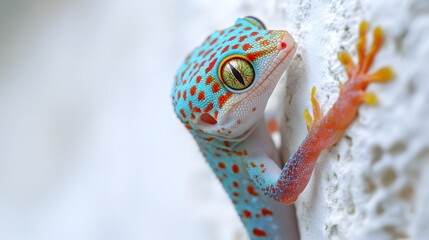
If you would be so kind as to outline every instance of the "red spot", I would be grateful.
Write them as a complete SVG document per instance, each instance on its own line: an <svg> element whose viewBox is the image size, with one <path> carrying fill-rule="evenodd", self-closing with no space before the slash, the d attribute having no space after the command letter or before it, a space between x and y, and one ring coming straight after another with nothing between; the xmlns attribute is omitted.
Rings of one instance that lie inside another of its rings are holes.
<svg viewBox="0 0 429 240"><path fill-rule="evenodd" d="M253 28L247 27L243 29L247 31L252 29Z"/></svg>
<svg viewBox="0 0 429 240"><path fill-rule="evenodd" d="M195 85L191 87L190 92L190 93L192 96L195 95L196 91L196 86Z"/></svg>
<svg viewBox="0 0 429 240"><path fill-rule="evenodd" d="M236 44L232 46L232 49L237 49L239 46L239 44Z"/></svg>
<svg viewBox="0 0 429 240"><path fill-rule="evenodd" d="M216 119L211 116L211 115L207 113L203 113L200 118L201 118L201 121L205 122L205 123L213 125L217 123Z"/></svg>
<svg viewBox="0 0 429 240"><path fill-rule="evenodd" d="M231 41L235 39L236 37L237 36L233 36L229 38L228 41Z"/></svg>
<svg viewBox="0 0 429 240"><path fill-rule="evenodd" d="M285 42L281 42L281 47L282 49L286 49L287 45Z"/></svg>
<svg viewBox="0 0 429 240"><path fill-rule="evenodd" d="M256 38L255 41L260 41L263 37L260 36Z"/></svg>
<svg viewBox="0 0 429 240"><path fill-rule="evenodd" d="M211 70L214 66L217 60L217 58L215 58L215 59L211 61L209 65L205 70L206 75L210 70L211 72Z"/></svg>
<svg viewBox="0 0 429 240"><path fill-rule="evenodd" d="M220 157L222 156L218 153L213 154L216 156L214 157Z"/></svg>
<svg viewBox="0 0 429 240"><path fill-rule="evenodd" d="M198 107L194 107L193 110L195 112L200 113L201 111L202 110Z"/></svg>
<svg viewBox="0 0 429 240"><path fill-rule="evenodd" d="M237 28L242 26L242 24L240 23L238 24L236 24L235 27L237 27Z"/></svg>
<svg viewBox="0 0 429 240"><path fill-rule="evenodd" d="M247 150L244 150L243 153L246 157L248 154Z"/></svg>
<svg viewBox="0 0 429 240"><path fill-rule="evenodd" d="M204 138L204 140L209 142L215 139L213 138Z"/></svg>
<svg viewBox="0 0 429 240"><path fill-rule="evenodd" d="M211 54L209 53L213 51L213 48L210 49L206 52L205 52L203 56L204 58L209 54Z"/></svg>
<svg viewBox="0 0 429 240"><path fill-rule="evenodd" d="M218 165L219 168L224 169L226 168L225 164L223 162L219 162Z"/></svg>
<svg viewBox="0 0 429 240"><path fill-rule="evenodd" d="M228 31L230 33L236 30L233 28Z"/></svg>
<svg viewBox="0 0 429 240"><path fill-rule="evenodd" d="M183 98L186 102L187 95L187 93L186 89L183 93Z"/></svg>
<svg viewBox="0 0 429 240"><path fill-rule="evenodd" d="M183 118L187 118L186 113L185 115L184 109L180 109L180 112L183 117Z"/></svg>
<svg viewBox="0 0 429 240"><path fill-rule="evenodd" d="M243 35L245 36L241 36L238 41L240 42L244 41L247 37L247 35Z"/></svg>
<svg viewBox="0 0 429 240"><path fill-rule="evenodd" d="M234 181L233 184L233 186L237 188L239 186L238 182Z"/></svg>
<svg viewBox="0 0 429 240"><path fill-rule="evenodd" d="M202 67L204 64L205 66L206 60L205 60L201 62L199 66L200 67Z"/></svg>
<svg viewBox="0 0 429 240"><path fill-rule="evenodd" d="M239 197L239 193L235 192L233 192L233 194L235 197Z"/></svg>
<svg viewBox="0 0 429 240"><path fill-rule="evenodd" d="M244 51L246 51L250 49L251 47L251 45L247 43L245 44L244 44L242 48L243 48Z"/></svg>
<svg viewBox="0 0 429 240"><path fill-rule="evenodd" d="M210 43L210 45L211 45L215 44L218 40L218 38L213 39Z"/></svg>
<svg viewBox="0 0 429 240"><path fill-rule="evenodd" d="M196 81L196 83L200 83L201 79L202 81L202 76L197 76Z"/></svg>
<svg viewBox="0 0 429 240"><path fill-rule="evenodd" d="M226 32L223 30L221 31L220 31L219 35L221 36Z"/></svg>
<svg viewBox="0 0 429 240"><path fill-rule="evenodd" d="M195 119L196 117L192 112L191 115L191 119Z"/></svg>
<svg viewBox="0 0 429 240"><path fill-rule="evenodd" d="M209 60L211 61L214 56L216 56L216 52L215 52L210 56Z"/></svg>
<svg viewBox="0 0 429 240"><path fill-rule="evenodd" d="M219 91L220 89L220 87L219 82L218 84L217 82L213 84L212 88L212 92L215 93Z"/></svg>
<svg viewBox="0 0 429 240"><path fill-rule="evenodd" d="M218 100L219 106L219 108L222 108L224 105L229 99L232 95L232 94L233 93L229 92L224 95L219 96Z"/></svg>
<svg viewBox="0 0 429 240"><path fill-rule="evenodd" d="M269 215L270 216L274 214L269 210L264 208L261 210L262 215L267 216Z"/></svg>
<svg viewBox="0 0 429 240"><path fill-rule="evenodd" d="M247 210L244 210L243 213L244 214L246 218L251 218L251 212Z"/></svg>
<svg viewBox="0 0 429 240"><path fill-rule="evenodd" d="M218 117L219 112L217 111L215 111L214 114L214 118L217 119Z"/></svg>
<svg viewBox="0 0 429 240"><path fill-rule="evenodd" d="M212 110L213 108L213 103L209 103L205 109L204 108L204 112L208 112Z"/></svg>
<svg viewBox="0 0 429 240"><path fill-rule="evenodd" d="M210 76L207 77L205 84L208 85L214 80L214 77L210 75Z"/></svg>
<svg viewBox="0 0 429 240"><path fill-rule="evenodd" d="M201 101L205 99L205 96L204 91L200 91L198 95L198 101Z"/></svg>
<svg viewBox="0 0 429 240"><path fill-rule="evenodd" d="M228 141L224 141L224 144L226 147L230 147L230 143Z"/></svg>
<svg viewBox="0 0 429 240"><path fill-rule="evenodd" d="M235 173L238 173L239 172L239 168L238 165L234 164L232 167L232 171Z"/></svg>
<svg viewBox="0 0 429 240"><path fill-rule="evenodd" d="M257 228L254 228L253 231L252 231L255 236L261 237L266 236L266 232Z"/></svg>
<svg viewBox="0 0 429 240"><path fill-rule="evenodd" d="M259 33L257 32L253 32L249 35L251 36L252 36L252 37L257 35Z"/></svg>
<svg viewBox="0 0 429 240"><path fill-rule="evenodd" d="M181 96L181 92L179 90L177 94L177 99L179 100Z"/></svg>
<svg viewBox="0 0 429 240"><path fill-rule="evenodd" d="M239 151L238 151L234 153L237 155L240 156L244 155L243 154L243 153Z"/></svg>
<svg viewBox="0 0 429 240"><path fill-rule="evenodd" d="M224 53L229 49L229 45L225 47L224 48L221 53L223 54Z"/></svg>
<svg viewBox="0 0 429 240"><path fill-rule="evenodd" d="M248 193L254 196L258 196L259 194L256 192L255 191L253 187L252 186L248 186L247 189Z"/></svg>

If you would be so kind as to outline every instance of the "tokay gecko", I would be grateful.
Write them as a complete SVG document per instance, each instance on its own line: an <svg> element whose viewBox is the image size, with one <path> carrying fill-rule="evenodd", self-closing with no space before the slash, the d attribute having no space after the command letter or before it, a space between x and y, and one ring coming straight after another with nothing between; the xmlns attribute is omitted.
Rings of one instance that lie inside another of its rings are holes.
<svg viewBox="0 0 429 240"><path fill-rule="evenodd" d="M264 116L266 104L278 81L296 52L297 46L292 36L285 30L267 30L261 21L253 17L246 17L237 19L234 25L223 30L214 32L202 44L189 54L180 67L172 91L173 104L177 116L194 137L200 150L232 201L251 239L282 239L287 238L281 232L282 225L277 219L281 218L276 209L276 204L293 204L308 183L320 153L337 142L357 116L359 105L363 102L370 105L376 104L375 94L364 92L370 82L385 82L393 77L392 69L385 67L373 73L368 73L374 58L382 43L382 31L379 27L374 30L374 41L369 51L365 51L367 47L366 35L368 26L366 22L361 22L357 46L358 62L356 66L347 52L340 52L337 57L344 66L348 79L344 84L340 84L340 93L337 100L327 113L323 114L315 96L316 90L314 86L311 92L312 114L306 109L304 113L308 134L296 151L287 161L282 162L270 136Z"/></svg>

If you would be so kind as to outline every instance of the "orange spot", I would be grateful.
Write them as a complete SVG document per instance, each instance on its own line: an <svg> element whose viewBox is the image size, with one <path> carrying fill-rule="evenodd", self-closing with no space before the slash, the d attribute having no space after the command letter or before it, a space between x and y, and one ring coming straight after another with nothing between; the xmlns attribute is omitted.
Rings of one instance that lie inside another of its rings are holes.
<svg viewBox="0 0 429 240"><path fill-rule="evenodd" d="M243 153L239 151L238 151L234 153L237 155L240 156L244 155L243 154Z"/></svg>
<svg viewBox="0 0 429 240"><path fill-rule="evenodd" d="M232 46L232 49L237 49L239 46L239 44L236 44Z"/></svg>
<svg viewBox="0 0 429 240"><path fill-rule="evenodd" d="M219 162L218 165L219 168L224 169L226 168L225 164L223 162Z"/></svg>
<svg viewBox="0 0 429 240"><path fill-rule="evenodd" d="M198 107L194 107L193 110L195 112L200 113L201 111L202 110Z"/></svg>
<svg viewBox="0 0 429 240"><path fill-rule="evenodd" d="M245 44L244 44L242 48L243 48L244 51L246 51L250 49L251 47L251 45L247 43Z"/></svg>
<svg viewBox="0 0 429 240"><path fill-rule="evenodd" d="M253 169L254 168L256 167L256 164L253 162L250 163Z"/></svg>
<svg viewBox="0 0 429 240"><path fill-rule="evenodd" d="M214 157L220 157L222 156L218 153L213 154L216 156Z"/></svg>
<svg viewBox="0 0 429 240"><path fill-rule="evenodd" d="M239 172L239 168L235 163L232 167L232 171L235 173L238 173Z"/></svg>
<svg viewBox="0 0 429 240"><path fill-rule="evenodd" d="M263 208L261 211L262 215L266 216L269 215L269 216L273 215L273 213L267 209Z"/></svg>
<svg viewBox="0 0 429 240"><path fill-rule="evenodd" d="M270 119L267 121L267 125L269 133L273 133L278 131L279 128L278 127L277 121L274 119Z"/></svg>
<svg viewBox="0 0 429 240"><path fill-rule="evenodd" d="M225 47L224 48L221 53L223 54L224 53L229 49L229 45Z"/></svg>
<svg viewBox="0 0 429 240"><path fill-rule="evenodd" d="M196 91L196 86L195 85L191 87L190 92L190 93L192 96L195 95Z"/></svg>
<svg viewBox="0 0 429 240"><path fill-rule="evenodd" d="M204 91L200 91L198 95L198 101L201 101L205 99L205 96Z"/></svg>
<svg viewBox="0 0 429 240"><path fill-rule="evenodd" d="M248 186L247 189L248 193L254 196L258 196L259 195L256 191L255 193L255 190L252 186Z"/></svg>
<svg viewBox="0 0 429 240"><path fill-rule="evenodd" d="M270 42L268 41L270 40L265 39L267 40L265 40L261 42L260 41L261 46L268 46Z"/></svg>
<svg viewBox="0 0 429 240"><path fill-rule="evenodd" d="M186 114L185 113L184 109L180 109L180 112L183 117L183 118L187 118Z"/></svg>
<svg viewBox="0 0 429 240"><path fill-rule="evenodd" d="M224 95L219 96L218 100L219 106L219 108L222 108L227 101L232 95L232 94L233 93L229 92Z"/></svg>
<svg viewBox="0 0 429 240"><path fill-rule="evenodd" d="M212 92L215 93L219 91L220 90L220 86L219 83L215 82L217 83L213 84L212 88Z"/></svg>
<svg viewBox="0 0 429 240"><path fill-rule="evenodd" d="M198 83L202 80L202 76L197 76L196 81L196 83Z"/></svg>
<svg viewBox="0 0 429 240"><path fill-rule="evenodd" d="M205 84L208 85L214 80L214 77L210 75L210 76L207 77Z"/></svg>
<svg viewBox="0 0 429 240"><path fill-rule="evenodd" d="M211 71L215 64L217 60L217 58L215 58L215 59L211 61L209 65L205 70L206 75L209 71Z"/></svg>
<svg viewBox="0 0 429 240"><path fill-rule="evenodd" d="M248 154L247 150L244 150L243 153L246 157Z"/></svg>
<svg viewBox="0 0 429 240"><path fill-rule="evenodd" d="M253 231L252 231L255 236L261 237L266 236L266 232L257 228L254 228Z"/></svg>
<svg viewBox="0 0 429 240"><path fill-rule="evenodd" d="M191 115L191 119L195 119L196 117L192 112Z"/></svg>
<svg viewBox="0 0 429 240"><path fill-rule="evenodd" d="M246 218L251 218L251 212L247 210L244 210L243 213L244 214Z"/></svg>

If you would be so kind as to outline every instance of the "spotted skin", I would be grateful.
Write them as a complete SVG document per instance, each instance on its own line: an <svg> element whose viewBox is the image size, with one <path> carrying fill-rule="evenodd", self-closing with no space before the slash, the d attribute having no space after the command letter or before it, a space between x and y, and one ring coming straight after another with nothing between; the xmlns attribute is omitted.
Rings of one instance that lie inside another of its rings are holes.
<svg viewBox="0 0 429 240"><path fill-rule="evenodd" d="M390 68L384 68L372 74L367 74L373 59L381 44L382 34L378 27L374 33L374 44L370 51L366 53L366 22L361 24L358 48L359 61L357 67L346 52L339 54L339 59L344 65L349 79L342 85L339 98L326 115L322 116L319 105L315 97L315 87L311 95L313 110L313 116L305 109L304 116L307 122L308 134L298 149L285 163L281 161L268 132L263 114L266 104L280 77L287 67L296 50L296 44L288 32L281 30L266 30L264 25L254 17L239 18L233 26L213 33L198 47L188 55L177 74L172 91L173 104L177 116L194 137L203 155L231 199L251 239L285 239L281 217L276 204L292 204L307 185L317 159L321 152L336 143L357 116L358 105L363 102L375 104L374 94L364 92L369 83L386 81L393 77ZM231 89L222 70L225 65L230 72L230 76L237 81L235 86L243 86L243 90ZM245 76L253 76L250 81L244 81ZM231 62L230 59L238 59L238 62Z"/></svg>

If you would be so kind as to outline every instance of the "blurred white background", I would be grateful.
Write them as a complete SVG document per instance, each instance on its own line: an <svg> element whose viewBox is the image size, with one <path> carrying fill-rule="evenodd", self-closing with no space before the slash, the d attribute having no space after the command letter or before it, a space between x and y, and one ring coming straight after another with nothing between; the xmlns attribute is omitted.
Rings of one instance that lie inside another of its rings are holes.
<svg viewBox="0 0 429 240"><path fill-rule="evenodd" d="M153 1L59 1L40 0L36 1L0 1L0 239L20 240L57 239L218 239L222 237L218 231L211 231L200 221L205 210L194 205L206 202L205 198L195 200L195 188L208 188L206 183L195 183L192 173L206 174L209 183L214 179L190 136L174 115L169 95L174 75L183 58L217 26L225 27L235 22L237 4L226 1L212 1L208 3L169 0ZM232 208L224 210L232 217L232 228L241 226ZM218 198L227 200L219 184L213 184ZM207 199L217 198L212 193ZM216 12L226 14L221 17Z"/></svg>

